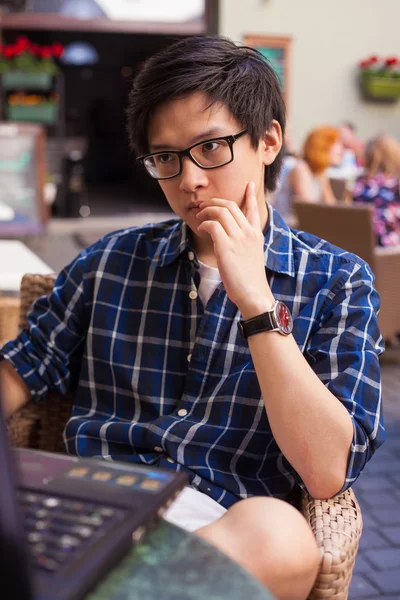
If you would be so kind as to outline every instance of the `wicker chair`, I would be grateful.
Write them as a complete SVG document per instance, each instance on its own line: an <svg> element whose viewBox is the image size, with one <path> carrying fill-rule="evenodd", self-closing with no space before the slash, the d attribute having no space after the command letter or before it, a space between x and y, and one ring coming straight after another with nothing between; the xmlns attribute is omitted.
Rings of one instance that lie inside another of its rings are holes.
<svg viewBox="0 0 400 600"><path fill-rule="evenodd" d="M321 556L320 570L309 600L346 600L362 528L362 520L359 506L352 490L348 490L332 499L326 500L315 500L303 491L297 505L307 520L315 535ZM9 421L9 429L12 444L16 446L37 448L55 452L63 452L62 431L70 415L73 401L72 395L66 398L51 393L46 400L38 404L30 403L13 415ZM21 301L19 327L23 329L27 324L26 317L28 309L37 297L51 292L54 282L54 276L44 275L24 275L21 286Z"/></svg>
<svg viewBox="0 0 400 600"><path fill-rule="evenodd" d="M361 257L369 264L376 278L376 287L381 297L381 310L379 316L379 323L382 334L386 339L393 338L400 330L400 304L398 300L400 293L400 247L376 247L373 220L373 208L368 205L348 205L344 204L330 205L317 205L299 201L294 203L294 208L298 218L296 226L301 230L309 232Z"/></svg>

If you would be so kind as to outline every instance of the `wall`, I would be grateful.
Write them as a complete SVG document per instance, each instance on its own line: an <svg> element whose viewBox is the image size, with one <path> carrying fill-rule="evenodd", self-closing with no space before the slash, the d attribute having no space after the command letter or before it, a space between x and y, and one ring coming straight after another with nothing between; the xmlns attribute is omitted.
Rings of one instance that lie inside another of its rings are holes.
<svg viewBox="0 0 400 600"><path fill-rule="evenodd" d="M400 0L334 0L220 0L219 32L237 41L243 41L243 34L256 34L292 36L292 50L289 105L292 137L297 144L302 143L307 132L317 125L327 123L336 125L343 120L350 120L356 124L359 136L364 139L382 131L388 132L400 139L400 100L393 104L372 103L361 100L356 84L357 65L360 59L375 54L382 56L400 55Z"/></svg>

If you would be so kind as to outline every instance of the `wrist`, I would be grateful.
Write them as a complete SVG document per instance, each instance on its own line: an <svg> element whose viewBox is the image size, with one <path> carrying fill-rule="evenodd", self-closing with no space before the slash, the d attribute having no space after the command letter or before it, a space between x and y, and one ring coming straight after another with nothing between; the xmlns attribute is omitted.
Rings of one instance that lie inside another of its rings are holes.
<svg viewBox="0 0 400 600"><path fill-rule="evenodd" d="M275 302L272 293L267 295L262 298L256 299L252 299L250 298L242 305L238 307L242 316L242 320L247 320L262 314L272 309Z"/></svg>

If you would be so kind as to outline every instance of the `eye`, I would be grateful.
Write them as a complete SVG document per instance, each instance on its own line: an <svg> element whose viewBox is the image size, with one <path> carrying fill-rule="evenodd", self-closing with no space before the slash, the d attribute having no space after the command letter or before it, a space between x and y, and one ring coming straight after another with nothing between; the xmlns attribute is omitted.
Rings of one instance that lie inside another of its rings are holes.
<svg viewBox="0 0 400 600"><path fill-rule="evenodd" d="M156 156L156 160L162 164L164 164L169 162L174 159L174 155L170 153L164 153Z"/></svg>
<svg viewBox="0 0 400 600"><path fill-rule="evenodd" d="M202 151L206 153L211 152L213 152L219 149L221 145L221 142L219 141L210 141L203 144L202 145Z"/></svg>

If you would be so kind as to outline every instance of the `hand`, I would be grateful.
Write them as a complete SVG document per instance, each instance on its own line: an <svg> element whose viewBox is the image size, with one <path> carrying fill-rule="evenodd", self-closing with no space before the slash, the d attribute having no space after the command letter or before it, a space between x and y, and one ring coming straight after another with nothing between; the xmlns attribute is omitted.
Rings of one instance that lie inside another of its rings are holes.
<svg viewBox="0 0 400 600"><path fill-rule="evenodd" d="M235 202L219 198L215 198L202 202L197 217L201 222L197 231L206 231L212 239L214 246L214 251L221 277L229 299L237 305L244 319L251 318L268 310L273 306L274 299L266 277L264 257L264 238L262 230L254 182L249 182L246 189L244 213Z"/></svg>

